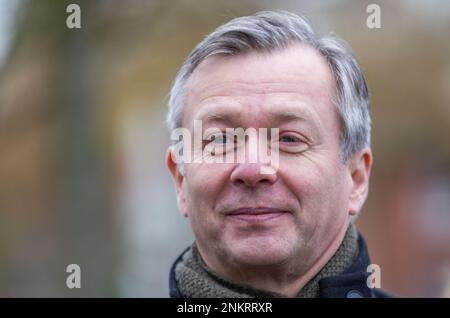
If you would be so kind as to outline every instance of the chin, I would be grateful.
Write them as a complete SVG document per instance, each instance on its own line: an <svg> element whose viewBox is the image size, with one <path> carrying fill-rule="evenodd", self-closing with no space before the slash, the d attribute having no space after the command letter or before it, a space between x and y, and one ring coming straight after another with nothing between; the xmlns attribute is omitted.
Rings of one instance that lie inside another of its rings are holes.
<svg viewBox="0 0 450 318"><path fill-rule="evenodd" d="M237 241L233 242L227 247L228 253L235 262L247 266L264 266L280 264L284 263L294 255L296 254L294 247L290 241L278 238L252 238L242 239L242 238Z"/></svg>

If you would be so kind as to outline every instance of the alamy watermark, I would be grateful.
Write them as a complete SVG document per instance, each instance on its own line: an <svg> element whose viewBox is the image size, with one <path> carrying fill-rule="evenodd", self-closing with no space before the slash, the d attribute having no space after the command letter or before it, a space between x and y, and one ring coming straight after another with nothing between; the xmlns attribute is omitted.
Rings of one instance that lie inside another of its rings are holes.
<svg viewBox="0 0 450 318"><path fill-rule="evenodd" d="M271 128L268 137L269 132L267 128L259 128L258 131L254 128L226 128L225 131L215 127L208 128L203 132L202 120L194 120L193 137L189 129L182 127L174 129L171 134L172 141L175 142L173 149L174 160L177 164L194 163L260 163L260 174L275 174L279 167L279 128Z"/></svg>
<svg viewBox="0 0 450 318"><path fill-rule="evenodd" d="M369 288L381 288L381 269L379 265L375 264L371 264L367 267L366 271L371 274L367 277L366 283Z"/></svg>
<svg viewBox="0 0 450 318"><path fill-rule="evenodd" d="M366 20L366 26L370 29L380 29L381 27L381 9L379 5L377 4L369 4L366 9L366 12L369 13L369 14Z"/></svg>
<svg viewBox="0 0 450 318"><path fill-rule="evenodd" d="M77 28L75 29L80 29L81 27L81 9L79 5L77 4L69 4L66 8L66 13L70 13L66 19L66 24L67 28L72 29Z"/></svg>
<svg viewBox="0 0 450 318"><path fill-rule="evenodd" d="M66 268L66 272L71 274L67 276L66 283L67 288L71 289L78 288L76 289L81 288L81 269L79 265L77 264L69 264Z"/></svg>

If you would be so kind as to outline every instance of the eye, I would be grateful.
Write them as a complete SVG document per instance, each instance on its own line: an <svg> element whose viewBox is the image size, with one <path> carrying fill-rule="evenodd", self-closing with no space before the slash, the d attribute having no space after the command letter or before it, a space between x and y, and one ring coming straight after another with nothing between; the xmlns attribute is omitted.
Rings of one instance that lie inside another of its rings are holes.
<svg viewBox="0 0 450 318"><path fill-rule="evenodd" d="M301 142L302 140L296 136L292 135L284 135L280 137L280 142L293 143L297 142Z"/></svg>
<svg viewBox="0 0 450 318"><path fill-rule="evenodd" d="M206 151L209 155L214 156L225 154L235 148L234 139L234 135L229 133L221 132L216 131L208 137L203 140L203 146Z"/></svg>
<svg viewBox="0 0 450 318"><path fill-rule="evenodd" d="M306 140L308 140L307 139L298 134L294 133L284 133L286 134L281 134L279 138L279 146L282 151L293 153L296 153L304 151L309 147L309 145Z"/></svg>
<svg viewBox="0 0 450 318"><path fill-rule="evenodd" d="M212 136L212 141L215 143L213 144L222 145L232 142L232 138L228 135L223 133L221 134L216 134Z"/></svg>

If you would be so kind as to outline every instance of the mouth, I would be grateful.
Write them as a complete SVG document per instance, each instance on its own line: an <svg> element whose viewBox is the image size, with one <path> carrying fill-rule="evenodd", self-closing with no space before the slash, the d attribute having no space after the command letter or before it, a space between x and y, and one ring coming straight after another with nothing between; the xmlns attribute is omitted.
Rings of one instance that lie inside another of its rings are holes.
<svg viewBox="0 0 450 318"><path fill-rule="evenodd" d="M259 223L275 219L286 215L291 214L289 211L281 209L268 207L256 207L258 208L250 207L244 207L237 209L233 210L226 213L226 216L231 219L241 221L253 223Z"/></svg>

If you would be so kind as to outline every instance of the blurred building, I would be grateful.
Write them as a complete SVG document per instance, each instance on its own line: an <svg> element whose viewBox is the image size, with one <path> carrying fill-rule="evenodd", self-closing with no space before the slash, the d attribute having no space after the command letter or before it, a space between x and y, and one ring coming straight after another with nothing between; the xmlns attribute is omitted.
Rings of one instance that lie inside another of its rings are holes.
<svg viewBox="0 0 450 318"><path fill-rule="evenodd" d="M111 296L164 297L168 296L167 275L172 261L193 239L188 223L177 211L174 191L164 160L169 138L164 123L168 90L178 68L193 46L217 26L233 17L270 9L286 9L305 15L319 33L334 32L346 40L354 50L363 68L370 88L373 119L373 147L375 159L369 199L358 222L361 232L366 236L373 261L381 266L383 287L402 296L450 296L450 76L450 4L446 1L224 1L188 0L170 1L116 0L78 1L22 1L0 0L0 18L12 20L10 31L0 35L1 41L6 47L0 67L0 296L64 296ZM82 289L72 291L66 287L66 265L78 263L82 271ZM82 29L68 29L66 7L71 2L79 3L82 13ZM366 28L367 4L378 3L382 13L382 26L379 30Z"/></svg>

